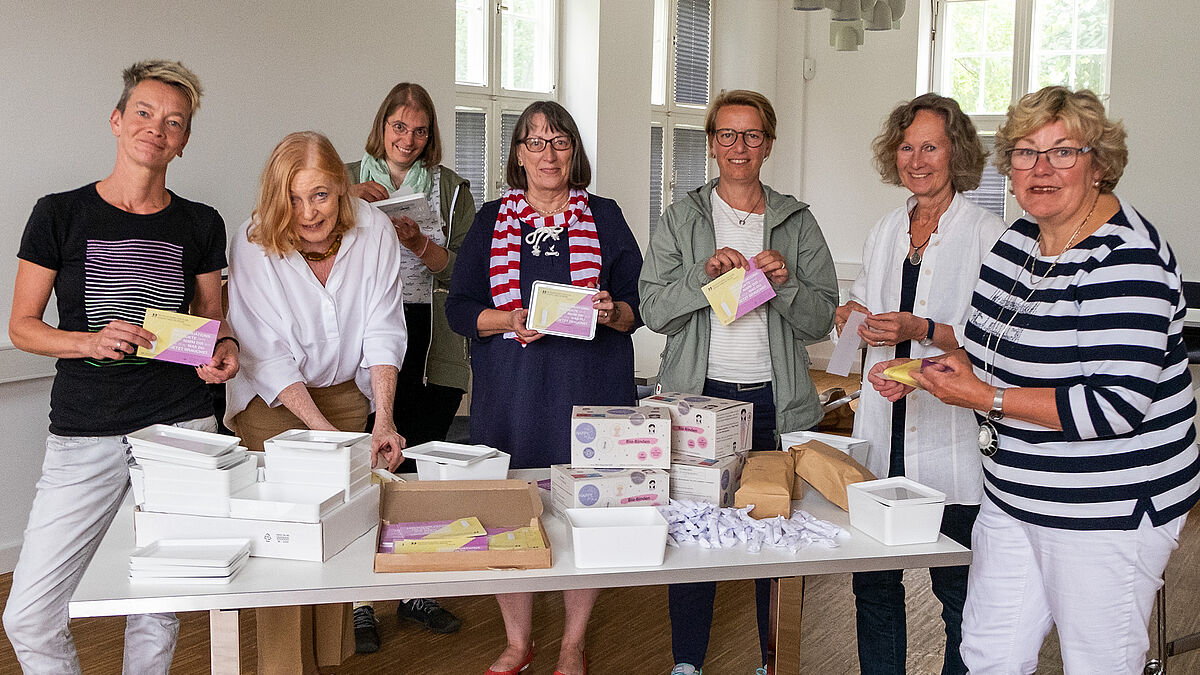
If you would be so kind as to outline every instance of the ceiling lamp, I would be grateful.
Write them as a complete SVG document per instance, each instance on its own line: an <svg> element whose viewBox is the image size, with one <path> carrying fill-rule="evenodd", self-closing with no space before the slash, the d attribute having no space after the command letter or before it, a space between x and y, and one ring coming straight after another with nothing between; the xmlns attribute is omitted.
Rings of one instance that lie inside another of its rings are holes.
<svg viewBox="0 0 1200 675"><path fill-rule="evenodd" d="M905 0L793 0L794 10L809 11L831 9L830 44L836 51L855 51L864 43L865 31L883 31L893 29L905 11Z"/></svg>

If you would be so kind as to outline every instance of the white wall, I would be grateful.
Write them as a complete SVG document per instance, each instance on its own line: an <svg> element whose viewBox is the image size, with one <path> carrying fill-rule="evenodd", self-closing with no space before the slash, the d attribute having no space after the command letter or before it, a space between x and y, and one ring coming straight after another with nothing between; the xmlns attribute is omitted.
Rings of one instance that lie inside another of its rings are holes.
<svg viewBox="0 0 1200 675"><path fill-rule="evenodd" d="M275 2L143 2L115 0L101 4L0 1L0 143L8 169L0 198L0 232L8 243L0 263L0 319L6 327L20 235L33 204L43 194L71 189L109 174L115 153L107 119L121 91L121 70L138 59L177 58L197 72L206 90L184 157L172 163L167 185L183 196L215 205L231 229L248 217L259 173L272 147L288 132L313 128L329 135L345 159L358 160L377 106L392 84L409 78L429 88L441 117L444 139L453 148L453 81L454 3L369 0L355 3ZM6 470L0 477L0 490L9 505L0 516L0 571L12 568L42 458L47 422L50 380L46 378L0 384L0 429L6 440ZM49 362L10 350L6 337L0 338L0 383L36 372L50 373Z"/></svg>

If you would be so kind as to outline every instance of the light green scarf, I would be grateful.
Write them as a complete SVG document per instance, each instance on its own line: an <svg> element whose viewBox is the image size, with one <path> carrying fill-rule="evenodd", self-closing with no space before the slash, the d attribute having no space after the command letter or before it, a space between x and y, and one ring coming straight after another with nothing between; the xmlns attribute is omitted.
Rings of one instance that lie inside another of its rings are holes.
<svg viewBox="0 0 1200 675"><path fill-rule="evenodd" d="M369 154L364 154L360 163L359 182L374 181L384 186L391 194L399 188L393 184L390 172L386 160L376 158ZM407 172L402 186L409 186L414 193L419 192L428 197L432 189L432 177L422 161L415 161Z"/></svg>

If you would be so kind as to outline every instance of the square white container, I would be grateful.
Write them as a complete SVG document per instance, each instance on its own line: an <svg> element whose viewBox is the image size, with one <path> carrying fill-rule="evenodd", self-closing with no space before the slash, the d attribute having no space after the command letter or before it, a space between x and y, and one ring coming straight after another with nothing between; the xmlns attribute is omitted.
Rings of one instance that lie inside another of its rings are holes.
<svg viewBox="0 0 1200 675"><path fill-rule="evenodd" d="M945 494L904 477L894 477L851 484L847 486L850 524L869 536L887 545L903 545L935 542L938 538L945 501Z"/></svg>
<svg viewBox="0 0 1200 675"><path fill-rule="evenodd" d="M461 444L437 441L432 441L404 450L405 458L415 458L419 480L506 480L511 455L486 446Z"/></svg>
<svg viewBox="0 0 1200 675"><path fill-rule="evenodd" d="M321 518L344 502L344 492L342 488L326 486L311 486L275 483L255 483L249 487L233 494L229 501L229 517L237 518L315 523L320 522Z"/></svg>
<svg viewBox="0 0 1200 675"><path fill-rule="evenodd" d="M668 524L656 507L629 507L625 508L570 508L565 511L571 527L575 567L580 568L619 567L648 567L661 565L664 559Z"/></svg>
<svg viewBox="0 0 1200 675"><path fill-rule="evenodd" d="M364 433L296 429L284 432L264 442L265 461L268 472L273 468L285 468L337 474L347 473L365 464L369 472L370 465L371 435Z"/></svg>
<svg viewBox="0 0 1200 675"><path fill-rule="evenodd" d="M169 491L177 489L184 492L209 492L226 496L245 488L257 481L257 462L255 458L246 456L238 464L222 469L213 469L182 466L150 460L143 460L138 463L142 471L145 488L150 490Z"/></svg>
<svg viewBox="0 0 1200 675"><path fill-rule="evenodd" d="M369 461L365 463L357 463L352 467L337 471L311 469L306 466L299 468L271 461L268 457L268 462L263 472L264 482L314 486L328 486L344 490L344 501L348 501L365 485L369 485L371 472Z"/></svg>
<svg viewBox="0 0 1200 675"><path fill-rule="evenodd" d="M810 440L817 440L838 449L847 454L852 458L865 466L870 446L870 441L856 438L831 434L807 431L799 431L781 434L781 448L785 450L794 445L798 445Z"/></svg>

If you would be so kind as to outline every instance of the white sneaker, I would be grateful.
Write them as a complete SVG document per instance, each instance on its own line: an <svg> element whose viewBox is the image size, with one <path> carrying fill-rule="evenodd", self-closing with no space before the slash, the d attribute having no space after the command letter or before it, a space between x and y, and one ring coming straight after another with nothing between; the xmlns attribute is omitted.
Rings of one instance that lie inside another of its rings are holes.
<svg viewBox="0 0 1200 675"><path fill-rule="evenodd" d="M701 670L688 663L680 663L675 665L669 675L701 675Z"/></svg>

